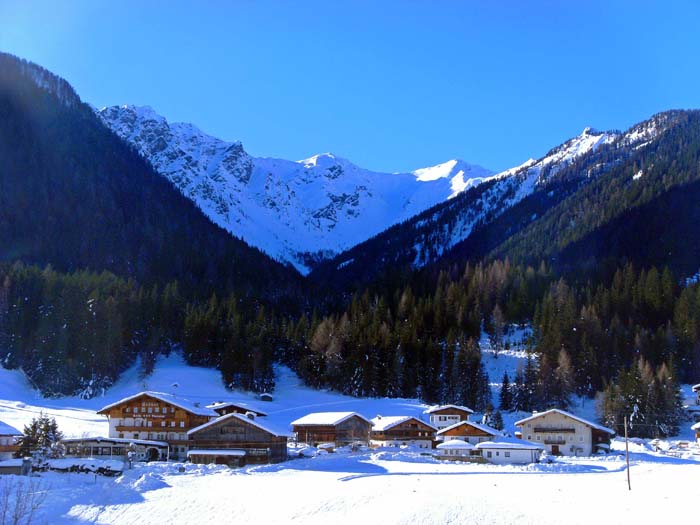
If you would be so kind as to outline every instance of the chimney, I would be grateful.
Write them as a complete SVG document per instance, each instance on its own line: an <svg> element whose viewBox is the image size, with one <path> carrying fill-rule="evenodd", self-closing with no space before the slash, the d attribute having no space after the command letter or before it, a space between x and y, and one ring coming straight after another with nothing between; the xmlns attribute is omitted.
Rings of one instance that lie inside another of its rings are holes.
<svg viewBox="0 0 700 525"><path fill-rule="evenodd" d="M245 414L245 416L249 419L254 420L255 418L255 413L250 411L247 411Z"/></svg>

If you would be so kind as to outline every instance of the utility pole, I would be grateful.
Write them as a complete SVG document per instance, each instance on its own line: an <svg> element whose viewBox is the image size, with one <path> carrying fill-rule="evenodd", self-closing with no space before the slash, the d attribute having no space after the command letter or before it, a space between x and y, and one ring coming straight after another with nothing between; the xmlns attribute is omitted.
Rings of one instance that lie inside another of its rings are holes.
<svg viewBox="0 0 700 525"><path fill-rule="evenodd" d="M628 432L627 415L624 418L625 441L626 449L626 458L627 472L628 490L631 491L630 471L629 460L629 449Z"/></svg>

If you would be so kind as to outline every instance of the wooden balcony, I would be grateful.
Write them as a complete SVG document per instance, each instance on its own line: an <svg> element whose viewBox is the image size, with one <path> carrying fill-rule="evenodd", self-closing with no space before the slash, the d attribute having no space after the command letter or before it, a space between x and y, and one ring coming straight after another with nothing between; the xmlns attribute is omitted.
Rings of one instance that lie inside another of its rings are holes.
<svg viewBox="0 0 700 525"><path fill-rule="evenodd" d="M575 428L569 427L535 427L534 430L535 433L575 433Z"/></svg>
<svg viewBox="0 0 700 525"><path fill-rule="evenodd" d="M19 446L17 445L0 445L0 453L9 453L7 452L13 453L17 452L19 450Z"/></svg>
<svg viewBox="0 0 700 525"><path fill-rule="evenodd" d="M555 438L553 439L546 439L545 438L544 443L548 445L566 445L567 442L563 439L559 438Z"/></svg>

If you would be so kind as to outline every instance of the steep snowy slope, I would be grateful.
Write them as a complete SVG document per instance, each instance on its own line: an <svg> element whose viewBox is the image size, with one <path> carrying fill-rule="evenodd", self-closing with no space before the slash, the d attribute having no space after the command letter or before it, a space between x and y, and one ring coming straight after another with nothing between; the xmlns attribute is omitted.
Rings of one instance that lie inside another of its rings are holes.
<svg viewBox="0 0 700 525"><path fill-rule="evenodd" d="M247 154L239 142L226 142L207 135L190 124L169 123L149 107L115 106L99 110L97 114L106 125L131 144L215 222L232 233L280 260L290 262L305 274L316 260L326 258L363 241L391 226L483 182L493 173L488 170L456 160L409 173L389 174L366 170L330 153L318 155L297 162L270 158L255 158Z"/></svg>
<svg viewBox="0 0 700 525"><path fill-rule="evenodd" d="M530 160L520 166L504 171L444 202L319 265L311 274L315 280L341 286L354 287L371 281L375 276L388 272L396 273L426 266L444 257L449 252L453 260L479 260L569 196L649 148L653 148L659 138L675 126L685 113L671 111L657 115L623 132L601 132L587 128L579 135L554 148L538 160Z"/></svg>

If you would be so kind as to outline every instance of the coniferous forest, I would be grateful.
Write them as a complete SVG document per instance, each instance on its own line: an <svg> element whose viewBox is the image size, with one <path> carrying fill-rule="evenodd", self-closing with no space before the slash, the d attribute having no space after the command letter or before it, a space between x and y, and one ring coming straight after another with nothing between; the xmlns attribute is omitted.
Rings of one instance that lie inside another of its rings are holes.
<svg viewBox="0 0 700 525"><path fill-rule="evenodd" d="M421 268L407 263L418 226L409 222L394 227L351 253L364 255L349 275L328 263L307 279L218 228L131 148L103 126L67 83L37 66L0 53L0 358L6 368L22 368L44 395L96 395L139 359L143 374L149 374L158 355L179 350L190 364L219 368L226 386L262 392L274 389L273 363L290 366L308 385L358 396L417 397L425 401L460 403L478 410L528 410L571 406L575 396L597 397L604 422L619 430L622 414L636 414L635 435L671 435L681 419L678 384L700 379L700 284L687 278L700 268L698 186L700 182L700 113L673 111L669 131L639 151L601 150L594 159L573 165L502 218L476 226L474 235ZM502 345L504 331L512 324L531 325L530 357L514 377L505 377L499 399L492 397L478 342L485 330L495 349ZM360 280L357 267L385 257L402 263L375 265ZM590 183L582 174L606 161L611 167ZM444 206L450 209L467 205L484 187ZM424 239L429 227L444 228L426 220L419 225ZM644 185L631 183L640 170L644 172Z"/></svg>

